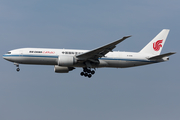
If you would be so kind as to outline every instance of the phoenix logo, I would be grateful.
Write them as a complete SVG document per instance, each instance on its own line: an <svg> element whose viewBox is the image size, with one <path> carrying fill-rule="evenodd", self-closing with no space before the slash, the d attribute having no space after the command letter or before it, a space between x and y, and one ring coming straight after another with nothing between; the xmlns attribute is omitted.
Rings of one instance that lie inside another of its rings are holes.
<svg viewBox="0 0 180 120"><path fill-rule="evenodd" d="M163 41L164 40L159 40L153 43L153 48L155 51L159 51L162 46L161 44Z"/></svg>

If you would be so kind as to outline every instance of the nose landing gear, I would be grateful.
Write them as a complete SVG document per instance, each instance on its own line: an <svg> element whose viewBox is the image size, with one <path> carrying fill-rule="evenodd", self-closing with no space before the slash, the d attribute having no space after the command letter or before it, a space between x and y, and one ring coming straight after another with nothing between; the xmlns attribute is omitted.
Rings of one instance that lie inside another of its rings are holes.
<svg viewBox="0 0 180 120"><path fill-rule="evenodd" d="M16 71L19 72L20 71L19 64L18 63L14 63L14 66L15 64L17 68Z"/></svg>
<svg viewBox="0 0 180 120"><path fill-rule="evenodd" d="M91 78L94 73L95 75L95 71L93 70L90 69L92 68L83 68L83 72L80 73L81 76L85 76L86 77Z"/></svg>
<svg viewBox="0 0 180 120"><path fill-rule="evenodd" d="M20 70L20 68L19 68L16 69L18 73Z"/></svg>

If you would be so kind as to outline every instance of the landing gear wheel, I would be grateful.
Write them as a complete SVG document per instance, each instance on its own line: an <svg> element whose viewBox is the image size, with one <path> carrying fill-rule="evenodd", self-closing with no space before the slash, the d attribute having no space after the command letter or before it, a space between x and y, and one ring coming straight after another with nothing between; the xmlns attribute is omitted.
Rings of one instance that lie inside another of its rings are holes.
<svg viewBox="0 0 180 120"><path fill-rule="evenodd" d="M91 78L93 76L90 74L88 74L88 77Z"/></svg>
<svg viewBox="0 0 180 120"><path fill-rule="evenodd" d="M84 74L84 72L80 72L82 73L79 75L83 76Z"/></svg>
<svg viewBox="0 0 180 120"><path fill-rule="evenodd" d="M20 70L20 68L19 68L16 69L18 73Z"/></svg>
<svg viewBox="0 0 180 120"><path fill-rule="evenodd" d="M82 76L84 76L90 78L93 77L91 76L95 74L95 70L91 70L93 69L89 67L90 68L84 67L83 70L84 71L79 74ZM94 69L95 69L95 68L94 67Z"/></svg>
<svg viewBox="0 0 180 120"><path fill-rule="evenodd" d="M91 74L95 74L95 71L93 70L92 69Z"/></svg>
<svg viewBox="0 0 180 120"><path fill-rule="evenodd" d="M83 75L86 77L89 75L86 73Z"/></svg>
<svg viewBox="0 0 180 120"><path fill-rule="evenodd" d="M83 72L87 72L88 69L87 68L83 68Z"/></svg>
<svg viewBox="0 0 180 120"><path fill-rule="evenodd" d="M91 73L91 70L87 69L87 73Z"/></svg>

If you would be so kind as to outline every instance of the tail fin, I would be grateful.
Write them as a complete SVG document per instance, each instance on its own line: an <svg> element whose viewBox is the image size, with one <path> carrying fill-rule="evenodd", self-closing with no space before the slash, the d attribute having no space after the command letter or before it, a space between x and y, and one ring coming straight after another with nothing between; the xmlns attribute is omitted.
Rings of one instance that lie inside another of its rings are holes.
<svg viewBox="0 0 180 120"><path fill-rule="evenodd" d="M159 55L160 54L165 42L169 32L169 29L163 29L158 35L145 46L140 52L141 53L146 53L155 55Z"/></svg>

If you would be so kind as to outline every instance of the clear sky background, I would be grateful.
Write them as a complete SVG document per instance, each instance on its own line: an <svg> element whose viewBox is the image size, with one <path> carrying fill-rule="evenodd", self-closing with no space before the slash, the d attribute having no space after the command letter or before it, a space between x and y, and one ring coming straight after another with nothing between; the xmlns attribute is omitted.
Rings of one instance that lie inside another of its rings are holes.
<svg viewBox="0 0 180 120"><path fill-rule="evenodd" d="M114 50L125 51L131 51L138 52L153 38L163 29L171 29L162 53L174 52L178 53L170 57L170 61L156 64L138 67L121 69L109 68L97 69L96 73L91 79L80 76L81 68L78 68L68 74L60 74L54 73L54 66L20 65L21 71L17 74L16 68L13 64L1 58L0 63L0 120L93 120L180 120L180 67L179 63L180 59L179 54L180 46L180 23L180 1L178 0L128 0L124 1L116 0L91 0L87 1L81 0L27 0L0 0L0 54L1 56L8 51L13 49L26 47L61 48L86 49L93 49L128 35L132 36L118 45Z"/></svg>

